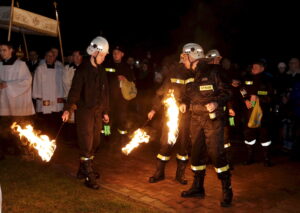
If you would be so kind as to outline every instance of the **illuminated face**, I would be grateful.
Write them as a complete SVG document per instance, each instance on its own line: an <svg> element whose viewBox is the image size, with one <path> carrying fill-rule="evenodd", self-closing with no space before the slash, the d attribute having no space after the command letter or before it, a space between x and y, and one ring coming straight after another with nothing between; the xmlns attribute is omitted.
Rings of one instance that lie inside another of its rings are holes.
<svg viewBox="0 0 300 213"><path fill-rule="evenodd" d="M113 60L116 62L121 62L122 58L123 58L124 54L122 51L118 50L113 50Z"/></svg>
<svg viewBox="0 0 300 213"><path fill-rule="evenodd" d="M92 55L95 57L96 57L96 62L98 65L102 64L105 59L105 58L107 54L102 52L96 52Z"/></svg>
<svg viewBox="0 0 300 213"><path fill-rule="evenodd" d="M52 51L50 51L46 53L45 59L46 63L50 65L53 64L54 64L55 60L54 53L53 55Z"/></svg>
<svg viewBox="0 0 300 213"><path fill-rule="evenodd" d="M0 45L0 54L2 59L6 60L11 58L12 57L13 49L6 45Z"/></svg>
<svg viewBox="0 0 300 213"><path fill-rule="evenodd" d="M29 54L29 60L32 61L36 61L38 59L38 55L36 51L30 51Z"/></svg>
<svg viewBox="0 0 300 213"><path fill-rule="evenodd" d="M52 48L51 50L55 58L55 60L58 56L59 50L56 48Z"/></svg>
<svg viewBox="0 0 300 213"><path fill-rule="evenodd" d="M72 57L72 61L73 59L74 64L78 65L81 64L82 60L82 56L79 51L75 51L77 52L73 52Z"/></svg>
<svg viewBox="0 0 300 213"><path fill-rule="evenodd" d="M253 64L252 67L252 71L251 69L252 74L256 75L257 74L258 74L264 71L265 68L263 68L265 67L259 64Z"/></svg>

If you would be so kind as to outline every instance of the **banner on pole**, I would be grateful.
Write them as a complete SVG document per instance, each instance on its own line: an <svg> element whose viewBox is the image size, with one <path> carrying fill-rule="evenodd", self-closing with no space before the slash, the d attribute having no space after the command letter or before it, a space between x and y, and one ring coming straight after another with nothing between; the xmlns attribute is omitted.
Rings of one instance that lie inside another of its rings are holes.
<svg viewBox="0 0 300 213"><path fill-rule="evenodd" d="M13 7L12 27L12 31L23 32L26 34L44 35L49 36L57 37L58 35L58 22L54 19L53 19L34 13L15 7ZM9 29L10 11L11 7L7 6L2 6L4 7L0 7L0 27L2 28Z"/></svg>

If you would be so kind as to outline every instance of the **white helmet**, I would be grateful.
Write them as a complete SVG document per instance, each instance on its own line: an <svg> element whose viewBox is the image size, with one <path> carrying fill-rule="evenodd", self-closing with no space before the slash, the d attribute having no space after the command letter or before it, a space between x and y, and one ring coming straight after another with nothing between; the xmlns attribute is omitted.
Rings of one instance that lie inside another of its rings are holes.
<svg viewBox="0 0 300 213"><path fill-rule="evenodd" d="M206 55L205 54L205 58L211 59L216 57L220 57L221 56L218 50L217 49L213 49L209 51L208 51Z"/></svg>
<svg viewBox="0 0 300 213"><path fill-rule="evenodd" d="M203 49L199 44L193 43L189 43L184 45L182 51L184 54L188 54L190 56L195 60L200 59L205 57Z"/></svg>
<svg viewBox="0 0 300 213"><path fill-rule="evenodd" d="M89 46L87 48L87 52L90 56L91 55L95 52L98 51L98 52L102 52L108 54L109 50L109 46L108 42L105 38L98 36L99 37L94 38L91 42Z"/></svg>

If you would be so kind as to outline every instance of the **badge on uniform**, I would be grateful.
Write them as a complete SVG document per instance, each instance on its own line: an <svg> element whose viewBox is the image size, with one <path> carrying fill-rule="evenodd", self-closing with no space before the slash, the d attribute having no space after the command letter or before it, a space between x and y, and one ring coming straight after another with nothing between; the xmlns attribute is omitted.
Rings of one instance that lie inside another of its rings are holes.
<svg viewBox="0 0 300 213"><path fill-rule="evenodd" d="M204 85L199 87L200 89L200 91L205 91L214 90L213 85Z"/></svg>

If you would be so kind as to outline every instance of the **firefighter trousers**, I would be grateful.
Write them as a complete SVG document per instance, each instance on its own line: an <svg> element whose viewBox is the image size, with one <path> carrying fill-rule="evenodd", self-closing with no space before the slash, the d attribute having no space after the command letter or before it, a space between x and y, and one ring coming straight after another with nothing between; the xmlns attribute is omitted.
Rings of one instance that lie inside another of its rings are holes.
<svg viewBox="0 0 300 213"><path fill-rule="evenodd" d="M190 128L191 134L192 148L191 165L193 172L204 170L206 169L206 165L208 161L208 157L210 157L217 173L220 174L229 170L228 162L227 162L225 149L224 148L224 122L221 117L212 120L207 116L192 115Z"/></svg>
<svg viewBox="0 0 300 213"><path fill-rule="evenodd" d="M78 144L80 149L80 153L82 157L90 158L90 157L94 155L96 151L100 144L100 137L102 126L102 109L98 108L87 109L85 108L79 108L76 113L77 132L78 140Z"/></svg>
<svg viewBox="0 0 300 213"><path fill-rule="evenodd" d="M178 160L184 161L188 160L188 156L190 144L191 144L190 139L189 122L190 124L190 114L191 113L188 112L184 113L180 113L179 127L179 131L176 143L179 147L177 157ZM160 139L161 145L159 153L157 156L157 158L163 161L168 161L170 158L171 153L174 145L170 145L168 142L168 134L169 130L166 124L166 118L163 119L164 123L161 137Z"/></svg>

